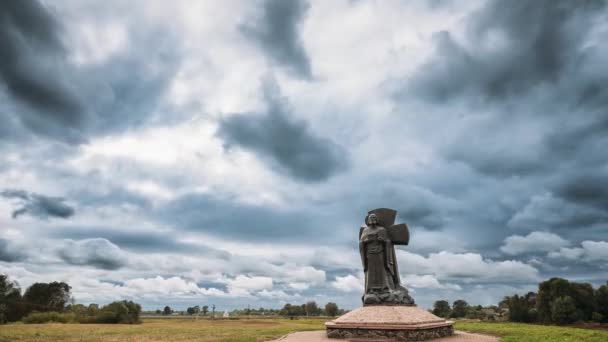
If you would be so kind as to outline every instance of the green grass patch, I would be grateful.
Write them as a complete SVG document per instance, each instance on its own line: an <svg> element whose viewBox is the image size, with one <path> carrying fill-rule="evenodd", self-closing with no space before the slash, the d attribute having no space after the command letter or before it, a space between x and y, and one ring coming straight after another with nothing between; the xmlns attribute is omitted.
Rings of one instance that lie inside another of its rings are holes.
<svg viewBox="0 0 608 342"><path fill-rule="evenodd" d="M593 341L603 342L608 341L608 330L594 329L596 330L571 327L550 326L518 323L500 323L478 322L456 322L455 327L458 330L501 336L501 342L542 342L547 341L570 342Z"/></svg>

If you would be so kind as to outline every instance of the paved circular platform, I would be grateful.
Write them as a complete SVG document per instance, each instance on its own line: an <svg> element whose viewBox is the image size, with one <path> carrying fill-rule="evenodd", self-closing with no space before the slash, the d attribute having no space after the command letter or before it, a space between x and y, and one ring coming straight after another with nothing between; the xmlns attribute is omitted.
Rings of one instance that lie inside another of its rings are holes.
<svg viewBox="0 0 608 342"><path fill-rule="evenodd" d="M323 331L316 331L298 332L287 335L273 341L274 342L344 342L349 340L339 339L331 339L326 336L326 332L322 330ZM456 331L452 336L431 340L429 341L438 342L495 342L500 341L498 337L486 335L476 334L459 331ZM363 342L366 340L354 339L352 341ZM383 341L381 340L367 340L370 341Z"/></svg>
<svg viewBox="0 0 608 342"><path fill-rule="evenodd" d="M328 338L332 338L369 340L374 339L413 341L431 340L453 335L453 321L448 321L416 306L405 306L401 305L393 306L380 305L378 306L366 306L354 309L336 319L325 323Z"/></svg>

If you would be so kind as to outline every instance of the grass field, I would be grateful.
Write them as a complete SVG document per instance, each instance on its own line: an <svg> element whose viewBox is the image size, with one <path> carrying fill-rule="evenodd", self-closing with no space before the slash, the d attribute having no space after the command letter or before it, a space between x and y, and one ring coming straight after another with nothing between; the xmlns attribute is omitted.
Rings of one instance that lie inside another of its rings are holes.
<svg viewBox="0 0 608 342"><path fill-rule="evenodd" d="M318 330L324 328L323 324L325 320L313 319L300 319L296 320L280 319L252 319L230 320L195 320L191 318L184 318L164 319L144 319L143 324L131 325L73 324L11 324L0 327L0 342L17 341L114 341L202 341L206 342L227 341L243 342L248 341L265 341L282 336L292 331Z"/></svg>
<svg viewBox="0 0 608 342"><path fill-rule="evenodd" d="M456 322L456 329L472 332L483 333L497 336L501 336L501 342L515 342L524 341L529 342L554 341L565 342L600 341L604 342L608 341L608 330L596 330L576 328L514 323L496 323L474 322Z"/></svg>
<svg viewBox="0 0 608 342"><path fill-rule="evenodd" d="M27 325L19 323L0 326L0 342L17 341L176 341L200 341L204 342L229 341L266 341L296 331L323 329L326 319L300 319L296 320L278 319L203 320L195 320L188 318L160 319L144 319L144 324L134 325L65 324L37 324ZM608 341L608 330L593 330L576 328L507 323L457 322L456 329L502 336L501 341L507 342L520 341Z"/></svg>

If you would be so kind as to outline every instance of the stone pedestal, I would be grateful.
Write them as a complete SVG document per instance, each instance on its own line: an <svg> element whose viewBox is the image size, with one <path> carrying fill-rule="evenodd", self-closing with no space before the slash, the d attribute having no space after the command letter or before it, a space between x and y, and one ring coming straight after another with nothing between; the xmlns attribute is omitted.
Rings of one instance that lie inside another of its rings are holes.
<svg viewBox="0 0 608 342"><path fill-rule="evenodd" d="M449 336L453 334L453 322L443 319L415 306L366 306L351 311L332 321L325 323L328 338L339 338L352 340L393 341L421 341Z"/></svg>

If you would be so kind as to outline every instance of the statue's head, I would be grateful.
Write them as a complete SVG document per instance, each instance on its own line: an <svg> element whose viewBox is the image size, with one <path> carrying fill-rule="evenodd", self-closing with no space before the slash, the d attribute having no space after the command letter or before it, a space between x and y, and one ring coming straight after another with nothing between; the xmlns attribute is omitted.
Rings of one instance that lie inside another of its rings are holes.
<svg viewBox="0 0 608 342"><path fill-rule="evenodd" d="M368 215L368 224L371 225L377 225L378 223L378 219L376 214L372 213Z"/></svg>

